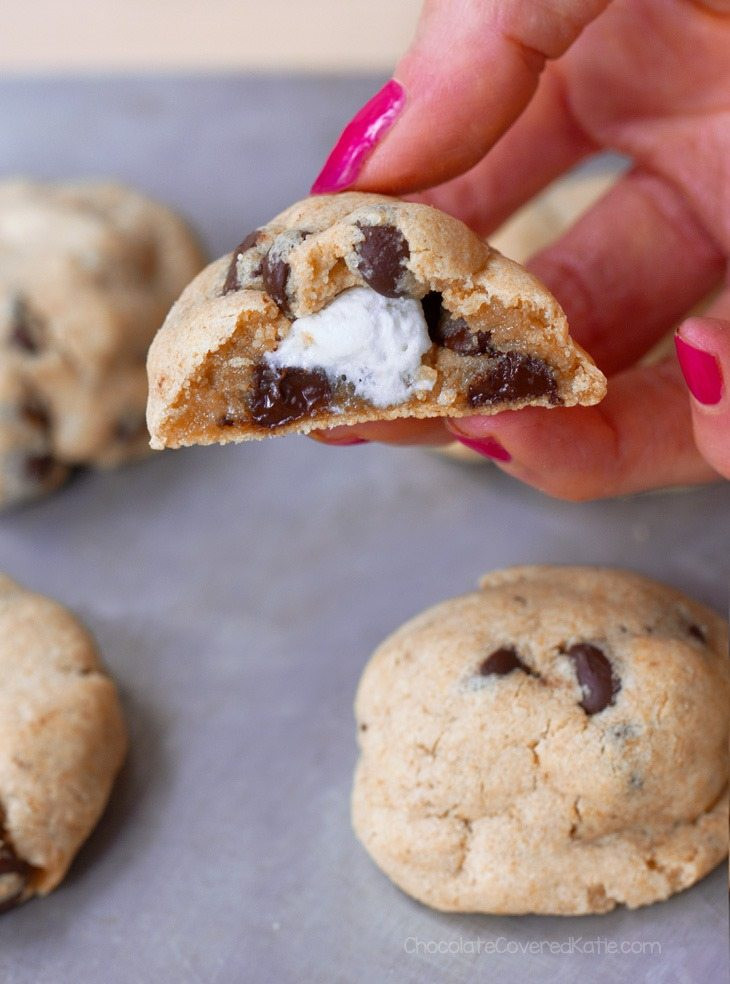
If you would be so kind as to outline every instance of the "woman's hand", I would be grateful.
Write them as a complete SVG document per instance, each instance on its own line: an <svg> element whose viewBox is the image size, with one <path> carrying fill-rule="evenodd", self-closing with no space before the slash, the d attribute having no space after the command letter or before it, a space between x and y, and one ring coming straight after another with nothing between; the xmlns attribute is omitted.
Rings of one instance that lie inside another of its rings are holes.
<svg viewBox="0 0 730 984"><path fill-rule="evenodd" d="M562 302L574 335L610 378L608 397L599 406L549 410L534 408L455 420L398 421L319 433L331 444L355 438L413 443L442 443L455 437L496 459L504 470L555 496L585 499L730 476L730 281L721 286L705 318L681 319L726 276L730 254L730 0L541 0L429 0L413 45L396 69L396 77L349 124L312 190L319 193L349 188L413 195L454 214L486 236L519 206L584 157L604 148L631 156L635 166L561 238L527 263ZM650 367L636 363L676 323L678 357Z"/></svg>

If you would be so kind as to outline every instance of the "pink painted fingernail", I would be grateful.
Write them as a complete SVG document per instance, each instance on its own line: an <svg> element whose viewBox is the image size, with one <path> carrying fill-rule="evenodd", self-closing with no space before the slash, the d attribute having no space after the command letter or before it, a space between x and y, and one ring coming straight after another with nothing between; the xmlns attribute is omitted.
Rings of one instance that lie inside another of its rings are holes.
<svg viewBox="0 0 730 984"><path fill-rule="evenodd" d="M723 382L721 370L718 361L715 356L688 343L679 334L675 334L675 345L680 366L687 385L694 398L703 405L714 405L720 402L722 396Z"/></svg>
<svg viewBox="0 0 730 984"><path fill-rule="evenodd" d="M486 457L503 462L510 462L512 458L508 451L497 441L494 438L488 437L478 439L470 438L457 434L453 434L460 443L474 451Z"/></svg>
<svg viewBox="0 0 730 984"><path fill-rule="evenodd" d="M317 178L311 188L312 195L338 192L352 184L356 179L368 155L392 126L405 104L405 90L397 80L391 78L358 112L345 128Z"/></svg>

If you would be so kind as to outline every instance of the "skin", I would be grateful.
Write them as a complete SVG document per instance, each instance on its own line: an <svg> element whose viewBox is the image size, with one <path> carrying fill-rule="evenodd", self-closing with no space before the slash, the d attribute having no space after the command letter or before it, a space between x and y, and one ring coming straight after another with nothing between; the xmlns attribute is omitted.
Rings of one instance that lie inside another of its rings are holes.
<svg viewBox="0 0 730 984"><path fill-rule="evenodd" d="M600 406L550 410L532 408L485 417L371 424L319 433L319 439L338 444L355 437L394 443L445 443L457 435L498 441L512 457L498 467L555 497L584 500L730 476L730 397L724 385L719 403L704 406L690 395L675 357L647 368L637 361L675 325L684 341L712 354L726 382L730 376L730 0L703 3L684 0L586 0L432 0L425 5L416 39L394 74L407 90L406 108L365 163L353 188L411 196L454 214L486 236L513 211L581 159L604 148L630 155L634 167L559 239L526 264L551 289L566 311L572 333L609 377L609 394ZM687 317L693 306L715 290L706 318Z"/></svg>

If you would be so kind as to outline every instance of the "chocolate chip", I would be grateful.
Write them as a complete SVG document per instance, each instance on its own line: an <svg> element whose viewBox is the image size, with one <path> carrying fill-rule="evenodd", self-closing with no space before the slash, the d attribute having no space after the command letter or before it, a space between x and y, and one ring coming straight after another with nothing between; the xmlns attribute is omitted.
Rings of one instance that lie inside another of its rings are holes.
<svg viewBox="0 0 730 984"><path fill-rule="evenodd" d="M359 274L370 287L382 295L389 297L400 297L407 296L408 292L404 285L405 262L411 257L408 243L400 230L391 225L370 226L357 223L357 228L363 233L363 238L355 247L356 261L355 265Z"/></svg>
<svg viewBox="0 0 730 984"><path fill-rule="evenodd" d="M11 846L0 836L0 913L7 911L17 905L21 900L32 868L26 862L19 858ZM3 898L3 889L12 888L10 894Z"/></svg>
<svg viewBox="0 0 730 984"><path fill-rule="evenodd" d="M430 332L431 340L436 344L462 355L474 355L495 354L495 350L491 343L491 331L472 331L463 318L453 318L445 311L434 331Z"/></svg>
<svg viewBox="0 0 730 984"><path fill-rule="evenodd" d="M25 464L25 471L28 479L39 484L43 483L49 476L56 465L55 459L50 454L27 457Z"/></svg>
<svg viewBox="0 0 730 984"><path fill-rule="evenodd" d="M261 364L254 368L250 405L251 418L260 426L271 427L280 426L325 408L331 400L332 390L326 375L321 371L286 367L276 368Z"/></svg>
<svg viewBox="0 0 730 984"><path fill-rule="evenodd" d="M512 351L503 353L493 360L486 369L473 379L468 391L468 401L471 406L481 406L529 398L547 396L551 403L559 403L555 378L551 367L541 359Z"/></svg>
<svg viewBox="0 0 730 984"><path fill-rule="evenodd" d="M127 443L138 440L148 434L146 422L144 415L131 412L116 420L113 429L113 437L116 441Z"/></svg>
<svg viewBox="0 0 730 984"><path fill-rule="evenodd" d="M262 263L262 277L265 289L284 314L289 314L289 307L286 287L290 273L290 267L288 262L282 259L272 259L271 254L267 254Z"/></svg>
<svg viewBox="0 0 730 984"><path fill-rule="evenodd" d="M691 623L687 628L688 634L700 642L706 645L707 641L706 636L702 629L695 623Z"/></svg>
<svg viewBox="0 0 730 984"><path fill-rule="evenodd" d="M240 289L241 286L239 278L238 267L238 261L242 255L257 244L260 231L257 229L244 238L244 240L235 248L222 290L223 295Z"/></svg>
<svg viewBox="0 0 730 984"><path fill-rule="evenodd" d="M532 672L519 658L516 650L512 647L500 647L484 659L479 667L479 674L483 676L496 675L503 676L515 670L521 670L529 674Z"/></svg>
<svg viewBox="0 0 730 984"><path fill-rule="evenodd" d="M239 422L234 415L225 412L222 416L218 418L217 424L221 427L229 427L234 426Z"/></svg>
<svg viewBox="0 0 730 984"><path fill-rule="evenodd" d="M567 654L574 664L577 678L583 692L583 698L579 704L587 714L592 715L598 713L614 702L614 698L620 689L620 681L614 676L610 662L602 651L595 645L588 643L576 643L567 650Z"/></svg>
<svg viewBox="0 0 730 984"><path fill-rule="evenodd" d="M426 322L431 340L435 341L433 333L437 330L437 327L442 314L442 294L437 291L429 291L421 300L424 317Z"/></svg>
<svg viewBox="0 0 730 984"><path fill-rule="evenodd" d="M50 429L51 420L48 410L34 397L28 397L19 409L20 416L29 424L47 433Z"/></svg>
<svg viewBox="0 0 730 984"><path fill-rule="evenodd" d="M305 230L288 230L278 236L261 263L261 274L265 290L275 302L285 316L291 317L291 312L287 288L290 271L288 259L290 252L311 234Z"/></svg>
<svg viewBox="0 0 730 984"><path fill-rule="evenodd" d="M11 315L10 340L15 346L31 354L37 354L42 347L44 330L42 319L32 312L28 304L22 297L17 297L13 305Z"/></svg>

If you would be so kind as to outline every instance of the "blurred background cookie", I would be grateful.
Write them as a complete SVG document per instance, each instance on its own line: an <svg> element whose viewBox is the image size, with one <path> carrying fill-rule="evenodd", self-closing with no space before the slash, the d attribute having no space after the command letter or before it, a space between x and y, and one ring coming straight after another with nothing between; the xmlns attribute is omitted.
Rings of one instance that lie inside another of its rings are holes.
<svg viewBox="0 0 730 984"><path fill-rule="evenodd" d="M0 506L34 497L58 486L75 466L112 466L147 452L148 437L145 424L146 380L144 365L147 347L174 299L205 262L201 249L189 227L168 209L130 189L108 182L55 184L13 179L0 184Z"/></svg>
<svg viewBox="0 0 730 984"><path fill-rule="evenodd" d="M73 858L101 815L126 751L126 731L115 685L102 669L93 640L73 616L57 603L20 587L8 577L0 573L0 911L11 908L35 894L47 894L62 880Z"/></svg>

